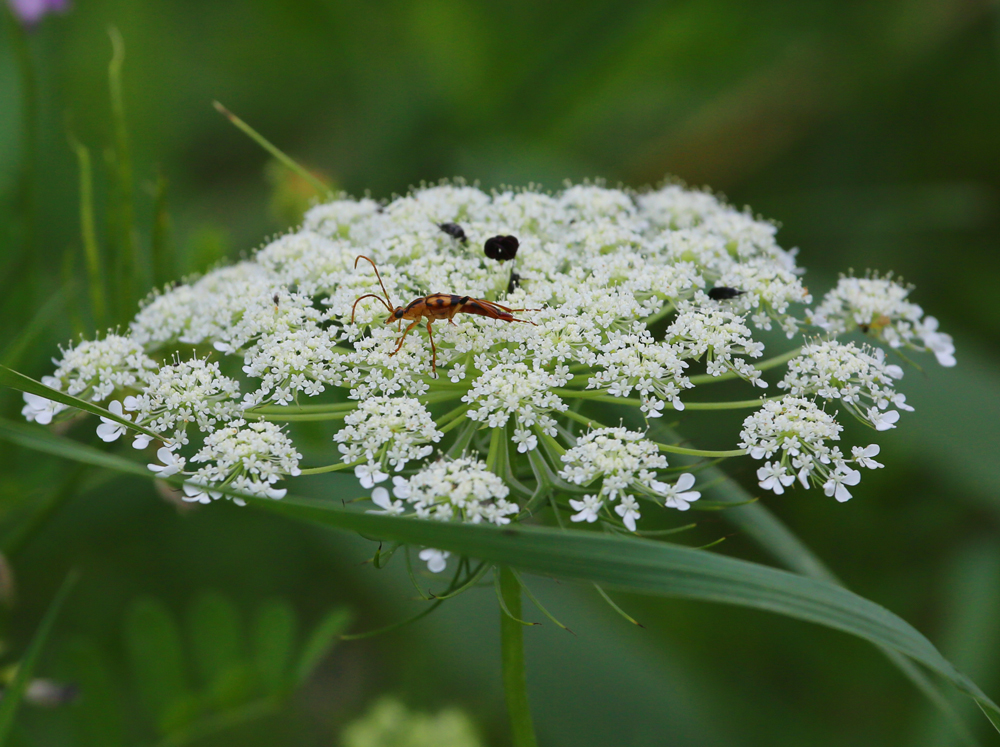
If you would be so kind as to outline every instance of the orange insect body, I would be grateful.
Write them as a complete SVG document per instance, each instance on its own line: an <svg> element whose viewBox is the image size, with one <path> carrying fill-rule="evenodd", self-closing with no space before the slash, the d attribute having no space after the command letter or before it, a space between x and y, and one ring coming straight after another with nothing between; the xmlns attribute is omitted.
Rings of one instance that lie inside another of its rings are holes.
<svg viewBox="0 0 1000 747"><path fill-rule="evenodd" d="M474 314L507 322L520 322L535 325L531 321L514 318L514 312L527 311L536 311L540 309L512 309L486 300L452 294L437 293L415 299L406 306L392 306L376 265L369 257L360 254L355 260L355 268L361 259L367 260L373 267L385 297L384 299L376 294L365 294L356 299L352 308L351 322L353 325L357 303L366 298L375 298L385 305L390 314L385 321L386 325L398 320L401 329L402 321L406 320L411 322L401 336L394 351L390 355L395 355L400 349L408 333L426 317L426 325L432 349L432 371L436 372L436 347L433 339L432 328L433 322L439 319L445 319L454 326L453 316L460 313Z"/></svg>

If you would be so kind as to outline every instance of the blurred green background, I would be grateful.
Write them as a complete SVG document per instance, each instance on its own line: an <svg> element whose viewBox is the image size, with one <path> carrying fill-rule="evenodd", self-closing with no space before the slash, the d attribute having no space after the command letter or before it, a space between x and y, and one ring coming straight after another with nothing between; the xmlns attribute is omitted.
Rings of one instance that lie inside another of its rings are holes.
<svg viewBox="0 0 1000 747"><path fill-rule="evenodd" d="M886 469L869 475L844 506L802 491L764 500L854 589L914 623L995 698L1000 691L1000 10L993 2L913 0L878 2L538 2L269 0L77 0L68 13L47 18L23 37L4 26L0 49L0 360L36 377L49 373L57 344L89 329L76 162L68 131L93 153L99 243L109 253L118 230L105 218L114 182L104 151L115 143L107 79L112 24L126 41L123 87L131 150L141 294L157 276L178 277L245 254L295 221L305 189L210 107L217 98L308 167L350 193L388 198L424 181L460 175L485 187L599 177L636 188L674 175L781 222L781 244L800 247L811 292L819 296L848 268L894 270L918 286L913 298L956 336L958 367L909 372L903 389L918 410L881 438ZM380 572L365 564L373 544L229 505L180 512L145 482L75 471L65 462L4 446L0 479L0 541L17 577L17 601L2 613L6 660L17 661L68 567L83 571L37 672L84 688L74 704L53 709L25 706L19 714L18 743L43 745L236 744L337 745L347 724L387 693L428 714L454 705L470 715L485 745L507 744L499 671L498 614L491 590L464 595L425 620L392 635L337 645L304 686L258 716L236 708L266 690L267 631L283 631L289 652L298 650L332 610L350 607L357 631L387 624L417 609L402 562ZM944 745L958 743L926 700L870 646L831 631L757 612L666 600L618 599L646 628L631 627L585 589L536 580L537 591L578 638L547 625L527 630L529 687L541 742L546 745ZM732 442L740 417L696 413L706 446ZM232 726L200 738L177 729L215 715L232 715ZM31 60L37 86L37 112L24 111L23 51ZM767 562L750 542L736 533L717 550ZM732 533L724 521L701 513L703 537ZM958 705L988 744L998 739L964 701ZM2 415L19 418L20 396L0 391ZM158 269L148 257L152 244L170 249ZM750 463L734 470L752 488ZM316 482L310 489L330 494L338 484Z"/></svg>

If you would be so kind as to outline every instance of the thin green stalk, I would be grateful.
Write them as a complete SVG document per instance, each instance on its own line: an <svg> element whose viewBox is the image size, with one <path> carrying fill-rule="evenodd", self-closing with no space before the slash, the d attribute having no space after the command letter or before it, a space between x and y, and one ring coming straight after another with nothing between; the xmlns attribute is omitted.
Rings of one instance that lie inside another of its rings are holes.
<svg viewBox="0 0 1000 747"><path fill-rule="evenodd" d="M461 425L466 419L463 415L454 418L449 422L444 425L439 425L438 430L443 434L448 432Z"/></svg>
<svg viewBox="0 0 1000 747"><path fill-rule="evenodd" d="M333 192L325 184L279 149L249 125L230 111L218 101L214 101L212 105L234 125L246 134L259 145L285 166L297 174L313 187L320 196L327 197L333 197Z"/></svg>
<svg viewBox="0 0 1000 747"><path fill-rule="evenodd" d="M292 407L285 405L260 405L247 411L249 414L258 415L299 414L333 413L354 411L359 406L359 402L354 402L322 404L300 405Z"/></svg>
<svg viewBox="0 0 1000 747"><path fill-rule="evenodd" d="M21 77L22 125L22 136L24 148L21 193L25 232L25 257L33 257L35 239L38 144L37 135L38 111L38 89L35 68L28 45L26 31L8 4L4 4L3 13L8 29L8 37L11 42Z"/></svg>
<svg viewBox="0 0 1000 747"><path fill-rule="evenodd" d="M694 449L655 442L661 452L689 455L708 458L725 458L741 456L747 454L743 449L718 451ZM596 420L571 411L565 411L562 415L593 428L606 428L607 426ZM549 440L559 446L550 436ZM539 430L539 438L543 434Z"/></svg>
<svg viewBox="0 0 1000 747"><path fill-rule="evenodd" d="M174 275L172 259L170 255L169 232L170 225L167 200L168 190L168 181L161 171L158 171L154 190L153 211L153 223L150 247L154 286L161 286L170 280Z"/></svg>
<svg viewBox="0 0 1000 747"><path fill-rule="evenodd" d="M521 587L511 569L502 565L499 569L499 583L503 601L510 614L501 613L501 654L504 691L511 725L512 741L513 747L536 747L537 743L527 696L523 633L523 626L514 619L521 617Z"/></svg>
<svg viewBox="0 0 1000 747"><path fill-rule="evenodd" d="M107 311L99 248L96 236L94 213L92 167L89 149L70 134L70 143L76 154L79 173L80 209L80 230L87 272L92 315L96 325L100 328L105 326L107 319Z"/></svg>
<svg viewBox="0 0 1000 747"><path fill-rule="evenodd" d="M721 450L717 451L694 449L655 442L661 452L678 454L709 458L724 458L744 456L747 452L743 449L731 450Z"/></svg>
<svg viewBox="0 0 1000 747"><path fill-rule="evenodd" d="M260 414L263 419L272 422L300 422L341 420L346 418L353 411L342 411L344 412L321 413L293 414Z"/></svg>
<svg viewBox="0 0 1000 747"><path fill-rule="evenodd" d="M112 56L108 69L110 94L115 137L114 160L116 175L116 212L114 224L117 230L116 277L117 281L116 294L120 299L120 317L125 318L130 315L138 299L136 292L136 278L138 249L134 230L133 199L133 175L122 87L122 72L125 56L124 40L118 29L112 26L108 29L112 47Z"/></svg>
<svg viewBox="0 0 1000 747"><path fill-rule="evenodd" d="M311 475L328 473L353 468L362 463L359 460L358 462L348 463L343 462L335 464L319 467L303 469L300 470L300 475Z"/></svg>
<svg viewBox="0 0 1000 747"><path fill-rule="evenodd" d="M798 347L785 353L760 362L754 366L759 371L765 371L783 364L795 357L801 352L801 347ZM739 378L735 372L731 371L718 376L714 376L707 374L700 374L689 377L690 382L695 385L719 382Z"/></svg>
<svg viewBox="0 0 1000 747"><path fill-rule="evenodd" d="M651 326L675 311L675 307L672 303L668 303L659 311L643 320L647 327Z"/></svg>

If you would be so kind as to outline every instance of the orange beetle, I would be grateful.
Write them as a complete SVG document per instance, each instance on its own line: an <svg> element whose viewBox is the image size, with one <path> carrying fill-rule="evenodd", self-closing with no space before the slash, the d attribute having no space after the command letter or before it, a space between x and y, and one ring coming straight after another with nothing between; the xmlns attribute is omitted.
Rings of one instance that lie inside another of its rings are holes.
<svg viewBox="0 0 1000 747"><path fill-rule="evenodd" d="M453 318L456 314L463 313L475 314L507 322L520 322L535 325L532 321L514 318L513 313L523 311L537 311L541 309L512 309L486 300L452 294L437 293L415 299L405 306L397 306L393 308L377 267L369 257L360 254L355 260L355 270L360 259L366 259L373 267L384 294L384 299L376 294L366 294L357 298L352 308L351 322L353 325L357 303L366 298L372 297L382 302L390 313L385 323L399 322L400 328L404 319L411 322L401 336L394 351L390 355L395 355L401 347L407 334L426 317L428 332L432 349L432 371L436 374L436 347L433 339L432 328L433 322L439 319L445 319L454 326Z"/></svg>

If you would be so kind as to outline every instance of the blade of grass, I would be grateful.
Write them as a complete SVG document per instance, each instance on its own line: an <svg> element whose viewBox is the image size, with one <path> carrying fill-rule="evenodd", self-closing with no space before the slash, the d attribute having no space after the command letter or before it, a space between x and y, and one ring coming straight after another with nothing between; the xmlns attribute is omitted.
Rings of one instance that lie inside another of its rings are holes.
<svg viewBox="0 0 1000 747"><path fill-rule="evenodd" d="M41 653L47 641L61 608L77 580L78 574L72 570L64 580L49 606L18 666L13 680L5 690L0 701L0 747L7 743L18 707L31 679Z"/></svg>
<svg viewBox="0 0 1000 747"><path fill-rule="evenodd" d="M335 196L329 187L279 149L244 121L230 111L218 101L213 101L214 108L223 115L235 126L246 134L265 150L285 166L298 175L313 187L318 195L329 198Z"/></svg>
<svg viewBox="0 0 1000 747"><path fill-rule="evenodd" d="M976 700L991 722L1000 729L1000 709L974 682L954 668L921 633L890 611L840 586L825 581L703 551L632 537L613 536L580 530L568 531L532 526L503 527L426 521L370 514L339 507L339 502L286 496L282 501L240 496L261 509L337 529L353 531L391 541L433 547L499 564L516 565L520 570L558 578L585 581L621 591L737 605L776 613L846 632L906 656L951 682L956 688ZM153 477L140 465L37 429L0 420L0 439L86 463ZM736 510L754 509L755 503Z"/></svg>
<svg viewBox="0 0 1000 747"><path fill-rule="evenodd" d="M80 229L87 273L92 316L97 327L102 329L107 322L107 308L100 256L100 249L97 241L94 215L92 165L90 151L70 133L69 140L77 158L79 174L80 209Z"/></svg>
<svg viewBox="0 0 1000 747"><path fill-rule="evenodd" d="M124 38L116 27L110 26L108 31L112 46L112 57L109 63L108 73L115 141L114 154L116 193L114 202L115 212L114 224L117 233L116 250L116 297L120 299L118 318L127 320L138 300L136 289L136 274L138 267L138 250L134 227L133 188L133 176L122 85L122 73L125 56Z"/></svg>

